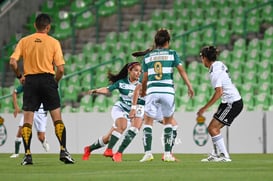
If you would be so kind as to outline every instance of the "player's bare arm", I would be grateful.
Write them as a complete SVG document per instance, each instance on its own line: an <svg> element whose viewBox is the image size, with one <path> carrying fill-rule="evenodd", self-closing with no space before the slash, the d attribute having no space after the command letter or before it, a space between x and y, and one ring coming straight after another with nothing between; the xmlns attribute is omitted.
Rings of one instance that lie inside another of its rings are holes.
<svg viewBox="0 0 273 181"><path fill-rule="evenodd" d="M177 68L180 75L183 79L188 88L188 95L192 98L194 96L194 92L191 84L189 80L186 72L182 66L180 65L178 65Z"/></svg>
<svg viewBox="0 0 273 181"><path fill-rule="evenodd" d="M202 116L205 111L211 106L219 99L220 99L223 93L222 87L217 87L216 86L215 91L212 97L205 106L202 107L197 113L198 116Z"/></svg>

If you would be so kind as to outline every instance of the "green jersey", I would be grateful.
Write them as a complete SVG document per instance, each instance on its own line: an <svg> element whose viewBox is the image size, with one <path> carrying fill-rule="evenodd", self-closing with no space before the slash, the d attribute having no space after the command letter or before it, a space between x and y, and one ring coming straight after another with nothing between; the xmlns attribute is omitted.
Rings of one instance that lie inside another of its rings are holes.
<svg viewBox="0 0 273 181"><path fill-rule="evenodd" d="M176 51L168 49L155 49L149 53L144 56L143 67L143 71L148 73L147 91L147 95L154 93L158 93L175 94L174 87L173 75L174 67L176 67L181 64L182 64L180 59L176 52Z"/></svg>
<svg viewBox="0 0 273 181"><path fill-rule="evenodd" d="M119 106L120 107L125 111L128 113L130 112L132 103L132 99L133 93L137 84L141 84L140 83L138 80L136 83L131 83L128 78L123 79L119 80L107 87L109 90L111 92L116 89L120 92L120 96L119 101L115 103L115 106ZM139 98L137 104L144 105L145 103L144 99Z"/></svg>

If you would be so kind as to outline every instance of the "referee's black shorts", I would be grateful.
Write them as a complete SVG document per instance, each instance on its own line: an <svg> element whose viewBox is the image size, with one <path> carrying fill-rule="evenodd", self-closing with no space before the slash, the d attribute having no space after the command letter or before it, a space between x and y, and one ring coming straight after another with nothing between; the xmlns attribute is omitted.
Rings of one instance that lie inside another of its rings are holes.
<svg viewBox="0 0 273 181"><path fill-rule="evenodd" d="M239 115L243 108L243 103L242 99L239 100L232 103L221 103L218 108L217 112L214 114L214 118L220 122L227 126L230 126L235 118Z"/></svg>
<svg viewBox="0 0 273 181"><path fill-rule="evenodd" d="M44 109L45 111L49 110L50 111L60 107L60 99L58 91L58 85L54 78L54 75L46 73L42 74L27 75L25 78L24 88L23 101L23 110L26 111L37 111L42 103L43 103Z"/></svg>

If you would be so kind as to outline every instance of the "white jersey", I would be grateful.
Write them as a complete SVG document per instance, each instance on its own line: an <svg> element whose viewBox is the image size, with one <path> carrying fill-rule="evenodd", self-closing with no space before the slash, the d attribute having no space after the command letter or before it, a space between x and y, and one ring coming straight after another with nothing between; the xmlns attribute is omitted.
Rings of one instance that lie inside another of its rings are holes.
<svg viewBox="0 0 273 181"><path fill-rule="evenodd" d="M223 91L222 99L222 103L231 103L237 101L241 99L241 97L237 89L233 83L232 82L230 76L229 76L227 67L220 61L215 61L211 66L209 70L211 83L213 88L220 87L222 87Z"/></svg>

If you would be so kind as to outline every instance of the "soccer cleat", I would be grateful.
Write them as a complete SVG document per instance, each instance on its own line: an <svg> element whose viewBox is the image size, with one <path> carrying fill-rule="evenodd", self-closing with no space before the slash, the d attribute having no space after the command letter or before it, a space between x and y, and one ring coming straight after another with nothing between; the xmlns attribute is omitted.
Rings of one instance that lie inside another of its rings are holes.
<svg viewBox="0 0 273 181"><path fill-rule="evenodd" d="M114 154L112 158L113 161L116 162L122 162L122 153L118 152Z"/></svg>
<svg viewBox="0 0 273 181"><path fill-rule="evenodd" d="M233 161L229 158L225 157L225 156L222 152L219 157L219 162L230 162Z"/></svg>
<svg viewBox="0 0 273 181"><path fill-rule="evenodd" d="M210 154L207 158L202 159L201 162L219 162L220 158L218 156Z"/></svg>
<svg viewBox="0 0 273 181"><path fill-rule="evenodd" d="M113 153L112 149L107 148L104 152L103 155L106 157L113 157Z"/></svg>
<svg viewBox="0 0 273 181"><path fill-rule="evenodd" d="M27 155L25 155L21 163L21 165L32 165L33 164L32 160L32 156L29 154Z"/></svg>
<svg viewBox="0 0 273 181"><path fill-rule="evenodd" d="M15 154L15 153L11 155L10 158L15 158L19 157L19 154Z"/></svg>
<svg viewBox="0 0 273 181"><path fill-rule="evenodd" d="M176 161L175 157L174 157L170 154L164 154L163 159L164 162L175 162Z"/></svg>
<svg viewBox="0 0 273 181"><path fill-rule="evenodd" d="M91 151L90 146L86 146L85 148L84 146L84 153L82 157L82 160L88 160L91 153Z"/></svg>
<svg viewBox="0 0 273 181"><path fill-rule="evenodd" d="M229 158L223 157L219 157L218 163L219 162L230 162L233 161Z"/></svg>
<svg viewBox="0 0 273 181"><path fill-rule="evenodd" d="M180 160L176 158L176 156L175 158L171 152L172 157L176 160L174 161L178 161ZM161 160L164 161L164 154L162 154L162 156Z"/></svg>
<svg viewBox="0 0 273 181"><path fill-rule="evenodd" d="M42 144L43 147L46 152L48 152L50 148L48 143L45 139L44 142Z"/></svg>
<svg viewBox="0 0 273 181"><path fill-rule="evenodd" d="M64 162L66 164L74 164L75 162L67 150L61 150L60 153L60 161Z"/></svg>
<svg viewBox="0 0 273 181"><path fill-rule="evenodd" d="M150 153L147 154L146 153L140 161L141 162L145 162L152 161L154 158L152 154Z"/></svg>

